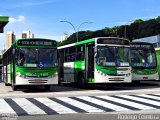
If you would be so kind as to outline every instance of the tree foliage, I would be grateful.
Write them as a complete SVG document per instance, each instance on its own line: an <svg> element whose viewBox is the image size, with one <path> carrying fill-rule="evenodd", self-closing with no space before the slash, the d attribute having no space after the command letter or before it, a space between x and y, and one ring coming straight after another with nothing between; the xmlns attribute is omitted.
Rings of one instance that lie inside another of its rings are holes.
<svg viewBox="0 0 160 120"><path fill-rule="evenodd" d="M126 35L126 38L132 41L134 39L136 39L144 37L153 36L159 34L160 34L160 16L157 17L157 18L144 21L140 19L135 20L134 22L129 25L125 25L117 26L111 27L113 28L106 27L100 30L92 31L82 31L78 32L78 41L82 41L83 40L92 38L97 37L119 37L124 38ZM67 40L66 40L61 43L59 43L59 45L63 45L72 43L77 41L76 37L76 33L74 33L68 37Z"/></svg>

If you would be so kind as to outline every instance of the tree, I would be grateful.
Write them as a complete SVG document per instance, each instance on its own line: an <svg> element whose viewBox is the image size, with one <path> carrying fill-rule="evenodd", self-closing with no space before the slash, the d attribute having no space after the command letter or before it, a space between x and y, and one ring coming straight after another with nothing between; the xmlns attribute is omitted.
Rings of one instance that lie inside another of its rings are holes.
<svg viewBox="0 0 160 120"><path fill-rule="evenodd" d="M160 34L160 17L159 15L156 19L152 19L145 21L144 21L141 19L137 19L132 23L129 25L125 25L117 26L111 27L113 28L106 27L102 29L94 31L81 31L77 34L79 34L79 41L96 37L119 37L124 38L126 34L126 38L128 38L130 40L136 39L144 37L152 36L155 35ZM68 39L61 43L57 43L60 45L71 44L69 43L77 42L76 35L74 32L73 34L68 37ZM126 33L125 32L126 30Z"/></svg>

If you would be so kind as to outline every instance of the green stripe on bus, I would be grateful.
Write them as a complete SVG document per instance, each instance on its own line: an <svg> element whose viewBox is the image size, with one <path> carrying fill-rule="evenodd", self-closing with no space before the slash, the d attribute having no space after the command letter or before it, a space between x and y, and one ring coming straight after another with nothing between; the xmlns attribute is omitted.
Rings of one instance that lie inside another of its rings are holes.
<svg viewBox="0 0 160 120"><path fill-rule="evenodd" d="M117 68L115 67L110 67L98 66L97 64L96 69L102 72L103 73L108 74L117 75Z"/></svg>
<svg viewBox="0 0 160 120"><path fill-rule="evenodd" d="M55 75L57 72L58 68L57 67L53 68L49 68L45 69L41 70L43 69L38 70L37 68L24 68L16 67L16 72L19 72L23 75L30 76L34 75L39 76L48 76Z"/></svg>
<svg viewBox="0 0 160 120"><path fill-rule="evenodd" d="M96 41L95 40L95 38L91 38L93 39L90 39L82 41L75 43L75 45L79 45L88 43Z"/></svg>
<svg viewBox="0 0 160 120"><path fill-rule="evenodd" d="M145 69L133 70L133 73L137 74L144 75L154 74L158 72L157 68L153 69Z"/></svg>

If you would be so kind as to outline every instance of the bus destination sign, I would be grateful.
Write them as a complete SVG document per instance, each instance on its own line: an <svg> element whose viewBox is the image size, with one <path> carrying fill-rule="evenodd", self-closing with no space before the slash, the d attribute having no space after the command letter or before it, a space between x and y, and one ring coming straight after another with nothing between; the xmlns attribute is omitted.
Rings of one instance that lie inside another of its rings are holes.
<svg viewBox="0 0 160 120"><path fill-rule="evenodd" d="M101 38L97 40L97 44L113 44L126 45L130 45L130 42L126 40L113 38Z"/></svg>
<svg viewBox="0 0 160 120"><path fill-rule="evenodd" d="M18 45L21 46L55 46L56 44L56 42L55 41L43 40L20 40L19 42L18 40Z"/></svg>

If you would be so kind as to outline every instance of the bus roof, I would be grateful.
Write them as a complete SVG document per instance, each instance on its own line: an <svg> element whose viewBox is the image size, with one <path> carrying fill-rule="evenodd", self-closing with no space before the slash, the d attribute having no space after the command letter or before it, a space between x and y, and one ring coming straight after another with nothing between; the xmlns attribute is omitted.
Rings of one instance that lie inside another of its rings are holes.
<svg viewBox="0 0 160 120"><path fill-rule="evenodd" d="M93 39L89 39L77 42L65 45L58 47L58 49L61 49L74 46L76 45L87 44L85 43L90 43L95 41L95 38L91 38Z"/></svg>
<svg viewBox="0 0 160 120"><path fill-rule="evenodd" d="M116 37L95 37L97 38L93 38L81 41L69 44L58 47L58 49L61 49L74 46L76 45L80 45L90 43L95 42L96 39L105 38L118 38L123 40L130 41L128 39Z"/></svg>

